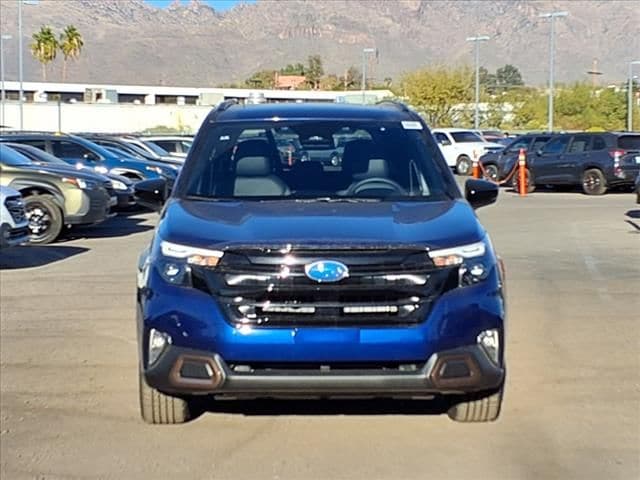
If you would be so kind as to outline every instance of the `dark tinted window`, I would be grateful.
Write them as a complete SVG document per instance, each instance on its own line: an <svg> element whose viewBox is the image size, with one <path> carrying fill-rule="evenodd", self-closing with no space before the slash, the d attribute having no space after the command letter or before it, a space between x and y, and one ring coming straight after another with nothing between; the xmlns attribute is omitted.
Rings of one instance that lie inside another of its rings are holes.
<svg viewBox="0 0 640 480"><path fill-rule="evenodd" d="M514 141L508 146L508 151L512 152L516 152L523 148L524 148L526 152L528 148L531 141L531 137L520 137L522 138L518 138Z"/></svg>
<svg viewBox="0 0 640 480"><path fill-rule="evenodd" d="M434 135L438 143L446 144L450 144L451 143L449 139L446 134L440 132L436 132Z"/></svg>
<svg viewBox="0 0 640 480"><path fill-rule="evenodd" d="M31 139L32 140L28 140L20 141L19 143L32 146L41 150L46 151L46 142L45 140L41 140Z"/></svg>
<svg viewBox="0 0 640 480"><path fill-rule="evenodd" d="M640 135L623 135L618 138L618 148L625 150L640 150Z"/></svg>
<svg viewBox="0 0 640 480"><path fill-rule="evenodd" d="M469 131L470 132L452 132L451 135L455 142L464 143L481 142L485 141L477 134Z"/></svg>
<svg viewBox="0 0 640 480"><path fill-rule="evenodd" d="M86 148L79 144L73 142L62 140L55 140L51 142L52 144L53 154L57 157L65 159L82 159L86 157L88 159L95 159L96 155Z"/></svg>
<svg viewBox="0 0 640 480"><path fill-rule="evenodd" d="M577 135L573 137L571 144L569 148L568 153L581 153L587 151L589 146L590 140L590 136L586 135Z"/></svg>
<svg viewBox="0 0 640 480"><path fill-rule="evenodd" d="M561 136L553 139L548 142L543 149L544 154L557 154L562 153L570 140L570 136Z"/></svg>
<svg viewBox="0 0 640 480"><path fill-rule="evenodd" d="M606 142L603 137L599 136L594 136L593 138L593 142L591 148L591 150L602 150L606 149Z"/></svg>
<svg viewBox="0 0 640 480"><path fill-rule="evenodd" d="M400 122L332 121L314 121L227 123L212 126L194 147L191 159L182 171L182 180L177 189L179 195L197 198L294 199L307 199L312 198L390 200L402 199L441 200L457 196L434 157L438 148L423 131L403 126ZM295 135L295 141L307 148L314 146L308 161L297 160L290 166L282 157L277 145L277 139L285 136L290 139ZM335 140L337 136L352 139L345 143L341 165L329 165L313 158L328 158L335 149Z"/></svg>
<svg viewBox="0 0 640 480"><path fill-rule="evenodd" d="M531 149L534 153L535 152L543 148L545 144L549 141L550 137L548 136L540 136L535 138L534 142Z"/></svg>

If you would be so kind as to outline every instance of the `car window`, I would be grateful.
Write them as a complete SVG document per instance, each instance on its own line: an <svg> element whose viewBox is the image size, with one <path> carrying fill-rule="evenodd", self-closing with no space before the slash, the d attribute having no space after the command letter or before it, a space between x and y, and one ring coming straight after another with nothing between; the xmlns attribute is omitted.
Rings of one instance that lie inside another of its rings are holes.
<svg viewBox="0 0 640 480"><path fill-rule="evenodd" d="M618 137L618 148L625 150L640 150L640 135L625 135Z"/></svg>
<svg viewBox="0 0 640 480"><path fill-rule="evenodd" d="M65 159L80 159L84 158L88 160L96 160L97 156L87 148L77 143L64 140L54 140L51 142L54 156Z"/></svg>
<svg viewBox="0 0 640 480"><path fill-rule="evenodd" d="M523 137L515 140L509 145L508 150L510 152L517 152L522 148L524 148L526 152L527 151L530 143L531 142L531 138L527 137Z"/></svg>
<svg viewBox="0 0 640 480"><path fill-rule="evenodd" d="M451 143L449 139L446 134L439 132L435 132L434 135L436 139L437 142L443 144L448 145Z"/></svg>
<svg viewBox="0 0 640 480"><path fill-rule="evenodd" d="M33 147L37 148L41 150L46 151L46 140L42 139L32 139L28 140L20 141L21 144L29 145Z"/></svg>
<svg viewBox="0 0 640 480"><path fill-rule="evenodd" d="M565 149L571 137L569 136L559 136L551 140L545 145L543 149L543 153L548 154L558 154L564 152Z"/></svg>
<svg viewBox="0 0 640 480"><path fill-rule="evenodd" d="M477 134L473 132L469 131L465 131L461 132L452 132L451 135L456 143L460 143L483 142L485 141Z"/></svg>
<svg viewBox="0 0 640 480"><path fill-rule="evenodd" d="M183 169L181 182L177 191L185 196L199 198L288 199L323 198L352 199L365 197L372 200L403 199L445 199L455 196L434 158L438 148L423 131L406 129L398 122L373 122L349 120L335 121L324 120L306 121L285 122L232 122L213 125L192 148L191 161ZM296 138L307 150L310 156L298 157L291 164L282 157L276 138ZM336 148L334 137L353 138L344 144L342 160L338 165L329 161Z"/></svg>
<svg viewBox="0 0 640 480"><path fill-rule="evenodd" d="M599 136L594 136L592 146L591 145L591 150L597 151L606 149L606 142L603 137Z"/></svg>
<svg viewBox="0 0 640 480"><path fill-rule="evenodd" d="M540 137L536 137L531 148L532 152L536 152L544 147L545 144L549 141L550 137L546 136L542 136Z"/></svg>
<svg viewBox="0 0 640 480"><path fill-rule="evenodd" d="M167 152L175 152L176 150L176 142L174 141L160 140L155 140L152 142L146 142L149 143L155 143L155 145L159 146L159 147Z"/></svg>
<svg viewBox="0 0 640 480"><path fill-rule="evenodd" d="M151 151L160 156L165 156L169 155L167 151L159 146L153 142L149 141L144 141L140 141L151 150Z"/></svg>
<svg viewBox="0 0 640 480"><path fill-rule="evenodd" d="M572 140L567 153L581 153L587 151L589 146L590 140L590 136L586 135L575 135Z"/></svg>

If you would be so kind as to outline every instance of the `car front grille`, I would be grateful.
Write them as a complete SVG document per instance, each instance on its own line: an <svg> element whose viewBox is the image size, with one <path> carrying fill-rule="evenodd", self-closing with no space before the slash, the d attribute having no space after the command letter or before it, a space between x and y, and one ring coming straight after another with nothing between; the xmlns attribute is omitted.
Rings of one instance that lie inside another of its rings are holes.
<svg viewBox="0 0 640 480"><path fill-rule="evenodd" d="M5 201L5 206L9 212L14 222L17 224L23 223L26 219L24 203L21 197L13 196L15 197L8 197Z"/></svg>
<svg viewBox="0 0 640 480"><path fill-rule="evenodd" d="M192 267L192 279L194 286L213 295L219 302L229 322L235 325L274 326L349 326L416 324L425 320L435 300L446 291L457 286L457 269L436 269L424 249L395 249L381 248L359 250L305 249L281 251L277 250L237 250L225 252L220 264L213 269L201 267ZM334 283L319 283L305 276L305 265L318 260L337 260L349 267L349 277Z"/></svg>

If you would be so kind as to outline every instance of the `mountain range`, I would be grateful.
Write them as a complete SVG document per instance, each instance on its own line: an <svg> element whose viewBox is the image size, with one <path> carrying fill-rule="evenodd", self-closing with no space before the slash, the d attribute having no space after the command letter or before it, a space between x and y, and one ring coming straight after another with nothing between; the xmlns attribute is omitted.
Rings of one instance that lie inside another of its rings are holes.
<svg viewBox="0 0 640 480"><path fill-rule="evenodd" d="M388 76L397 81L405 72L428 65L473 66L473 45L465 38L476 35L488 35L490 40L480 45L480 63L491 71L506 64L516 65L527 84L544 85L548 74L550 20L539 17L541 13L566 10L569 16L556 19L556 81L592 80L587 71L600 71L595 80L602 84L624 81L629 62L640 59L640 0L545 1L513 0L428 1L424 0L261 0L251 4L240 4L225 12L218 12L197 0L160 9L138 0L41 0L35 5L23 4L24 65L25 81L41 81L40 66L28 51L31 35L43 25L49 25L59 32L69 24L76 26L83 36L85 45L78 61L69 63L67 82L193 86L208 87L230 82L240 82L255 71L282 67L290 63L305 62L309 55L318 54L322 57L325 73L341 74L352 65L361 68L364 48L377 48L378 58L368 60L370 75L380 81ZM5 79L17 78L17 0L0 0L0 31L13 37L4 41ZM60 81L62 60L58 58L49 68L48 81Z"/></svg>

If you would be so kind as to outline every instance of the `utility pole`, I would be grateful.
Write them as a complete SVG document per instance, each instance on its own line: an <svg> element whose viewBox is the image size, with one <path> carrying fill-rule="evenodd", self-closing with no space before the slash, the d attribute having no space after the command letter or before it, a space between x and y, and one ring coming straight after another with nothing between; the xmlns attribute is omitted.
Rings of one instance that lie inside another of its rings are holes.
<svg viewBox="0 0 640 480"><path fill-rule="evenodd" d="M569 13L565 11L559 11L538 15L542 18L549 18L551 23L550 28L549 57L549 83L548 106L548 131L552 133L553 129L554 103L554 75L555 53L555 19L558 17L566 17Z"/></svg>
<svg viewBox="0 0 640 480"><path fill-rule="evenodd" d="M640 60L629 62L628 71L628 90L627 94L628 100L627 125L627 131L633 131L633 65L640 65Z"/></svg>
<svg viewBox="0 0 640 480"><path fill-rule="evenodd" d="M478 129L480 124L479 117L479 105L480 93L479 70L480 66L479 57L479 42L483 41L487 41L491 38L488 36L476 36L466 38L466 41L470 42L474 42L475 54L475 98L474 121L474 128Z"/></svg>
<svg viewBox="0 0 640 480"><path fill-rule="evenodd" d="M366 87L366 54L375 52L375 49L371 48L363 48L362 53L362 78L361 82L362 94L362 104L364 105L366 102L366 93L365 95Z"/></svg>

